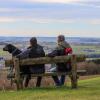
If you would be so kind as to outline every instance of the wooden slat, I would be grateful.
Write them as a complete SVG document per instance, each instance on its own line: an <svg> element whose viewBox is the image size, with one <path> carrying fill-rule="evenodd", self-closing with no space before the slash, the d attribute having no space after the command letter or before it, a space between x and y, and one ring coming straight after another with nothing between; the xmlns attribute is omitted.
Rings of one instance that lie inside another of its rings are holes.
<svg viewBox="0 0 100 100"><path fill-rule="evenodd" d="M88 71L84 70L77 70L77 74L80 75L86 75L86 72Z"/></svg>
<svg viewBox="0 0 100 100"><path fill-rule="evenodd" d="M69 75L70 73L71 72L65 73L61 73L51 72L47 72L43 74L32 74L32 77L43 76L56 76L65 75Z"/></svg>
<svg viewBox="0 0 100 100"><path fill-rule="evenodd" d="M57 76L64 75L70 75L72 73L70 72L65 72L67 73L61 72L62 73L54 72L46 72L42 74L32 74L31 73L32 77L43 76L50 76L55 75L53 76L59 75ZM77 74L80 75L82 75L86 73L86 70L77 70ZM11 77L14 78L16 77ZM21 72L20 74L22 74Z"/></svg>
<svg viewBox="0 0 100 100"><path fill-rule="evenodd" d="M33 59L35 58L31 59L27 59L23 60L20 61L20 65L28 65L41 64L47 64L56 63L67 62L71 60L71 55L67 56L57 56L52 58L50 57L45 57L37 58ZM85 56L83 55L77 55L77 59L76 57L78 63L79 62L85 61Z"/></svg>
<svg viewBox="0 0 100 100"><path fill-rule="evenodd" d="M86 59L86 62L89 62L87 63L92 62L98 64L100 64L100 58L94 58L96 59L92 58L88 58L90 59Z"/></svg>
<svg viewBox="0 0 100 100"><path fill-rule="evenodd" d="M65 75L70 75L72 73L70 72L65 72L67 73L61 72L62 73L54 72L45 72L47 73L39 74L32 74L32 77L43 76L54 76L58 75L56 76ZM77 70L77 73L78 75L86 73L86 70Z"/></svg>
<svg viewBox="0 0 100 100"><path fill-rule="evenodd" d="M46 57L34 58L30 59L20 60L20 65L28 65L41 64L45 64L58 63L59 61L59 63L63 62L67 62L72 59L71 58L72 55L68 55L70 56L57 56L52 58L50 57ZM85 61L85 55L77 55L76 58L77 62L80 62ZM13 61L11 60L6 60L5 63L6 66L9 66L13 65Z"/></svg>
<svg viewBox="0 0 100 100"><path fill-rule="evenodd" d="M5 60L5 67L9 67L14 65L13 62L13 60Z"/></svg>

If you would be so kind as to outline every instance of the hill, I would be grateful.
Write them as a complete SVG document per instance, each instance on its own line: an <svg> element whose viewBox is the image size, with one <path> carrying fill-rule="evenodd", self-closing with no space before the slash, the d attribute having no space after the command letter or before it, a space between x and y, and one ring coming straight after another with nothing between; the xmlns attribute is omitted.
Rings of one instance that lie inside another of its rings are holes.
<svg viewBox="0 0 100 100"><path fill-rule="evenodd" d="M17 91L12 91L0 92L0 100L57 100L55 99L60 100L100 100L100 77L95 78L89 79L79 81L79 88L75 90L73 90L68 86L67 88L66 86L60 87L56 87L40 88L28 89L21 91L15 92Z"/></svg>

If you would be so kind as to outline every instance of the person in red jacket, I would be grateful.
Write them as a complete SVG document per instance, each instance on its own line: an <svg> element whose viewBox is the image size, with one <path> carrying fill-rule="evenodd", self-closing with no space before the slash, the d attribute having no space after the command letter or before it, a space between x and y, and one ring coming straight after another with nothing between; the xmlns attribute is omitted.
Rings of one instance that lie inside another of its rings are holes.
<svg viewBox="0 0 100 100"><path fill-rule="evenodd" d="M55 50L48 54L49 57L61 56L65 55L72 54L72 52L73 52L71 47L68 42L65 41L65 36L63 35L59 35L58 38L57 42L58 44ZM71 71L71 63L69 62L65 62L67 63L58 63L56 64L57 66L56 70L57 68L57 72L67 72ZM62 75L59 81L57 76L53 77L54 80L57 85L58 82L58 85L60 80L60 85L64 85L65 79L65 75Z"/></svg>

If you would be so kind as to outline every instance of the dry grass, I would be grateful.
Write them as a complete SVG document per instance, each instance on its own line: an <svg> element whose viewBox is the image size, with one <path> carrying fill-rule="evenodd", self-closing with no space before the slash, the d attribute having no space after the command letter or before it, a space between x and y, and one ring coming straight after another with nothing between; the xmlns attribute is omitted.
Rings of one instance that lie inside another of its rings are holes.
<svg viewBox="0 0 100 100"><path fill-rule="evenodd" d="M2 73L0 73L0 89L2 90L4 86L6 90L11 89L9 90L14 89L15 89L15 85L14 83L12 87L10 82L11 81L7 79L7 72L6 71L2 71ZM52 77L43 77L41 85L43 87L47 87L54 86L55 85L53 80ZM82 80L89 79L93 78L100 77L100 75L92 75L88 76L80 76L79 79ZM35 87L36 82L36 78L35 78L31 79L31 80L29 84L30 89L31 87ZM69 81L70 83L70 80L68 76L66 78L66 83L65 81L66 85Z"/></svg>

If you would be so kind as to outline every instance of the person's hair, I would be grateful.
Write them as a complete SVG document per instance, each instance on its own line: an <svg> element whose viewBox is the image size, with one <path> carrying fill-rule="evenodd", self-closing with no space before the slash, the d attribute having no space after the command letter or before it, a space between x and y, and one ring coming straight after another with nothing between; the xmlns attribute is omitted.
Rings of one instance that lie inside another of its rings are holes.
<svg viewBox="0 0 100 100"><path fill-rule="evenodd" d="M58 38L58 42L65 41L65 36L63 35L59 35Z"/></svg>
<svg viewBox="0 0 100 100"><path fill-rule="evenodd" d="M31 45L34 46L32 45L37 45L37 41L36 37L32 37L30 40Z"/></svg>

